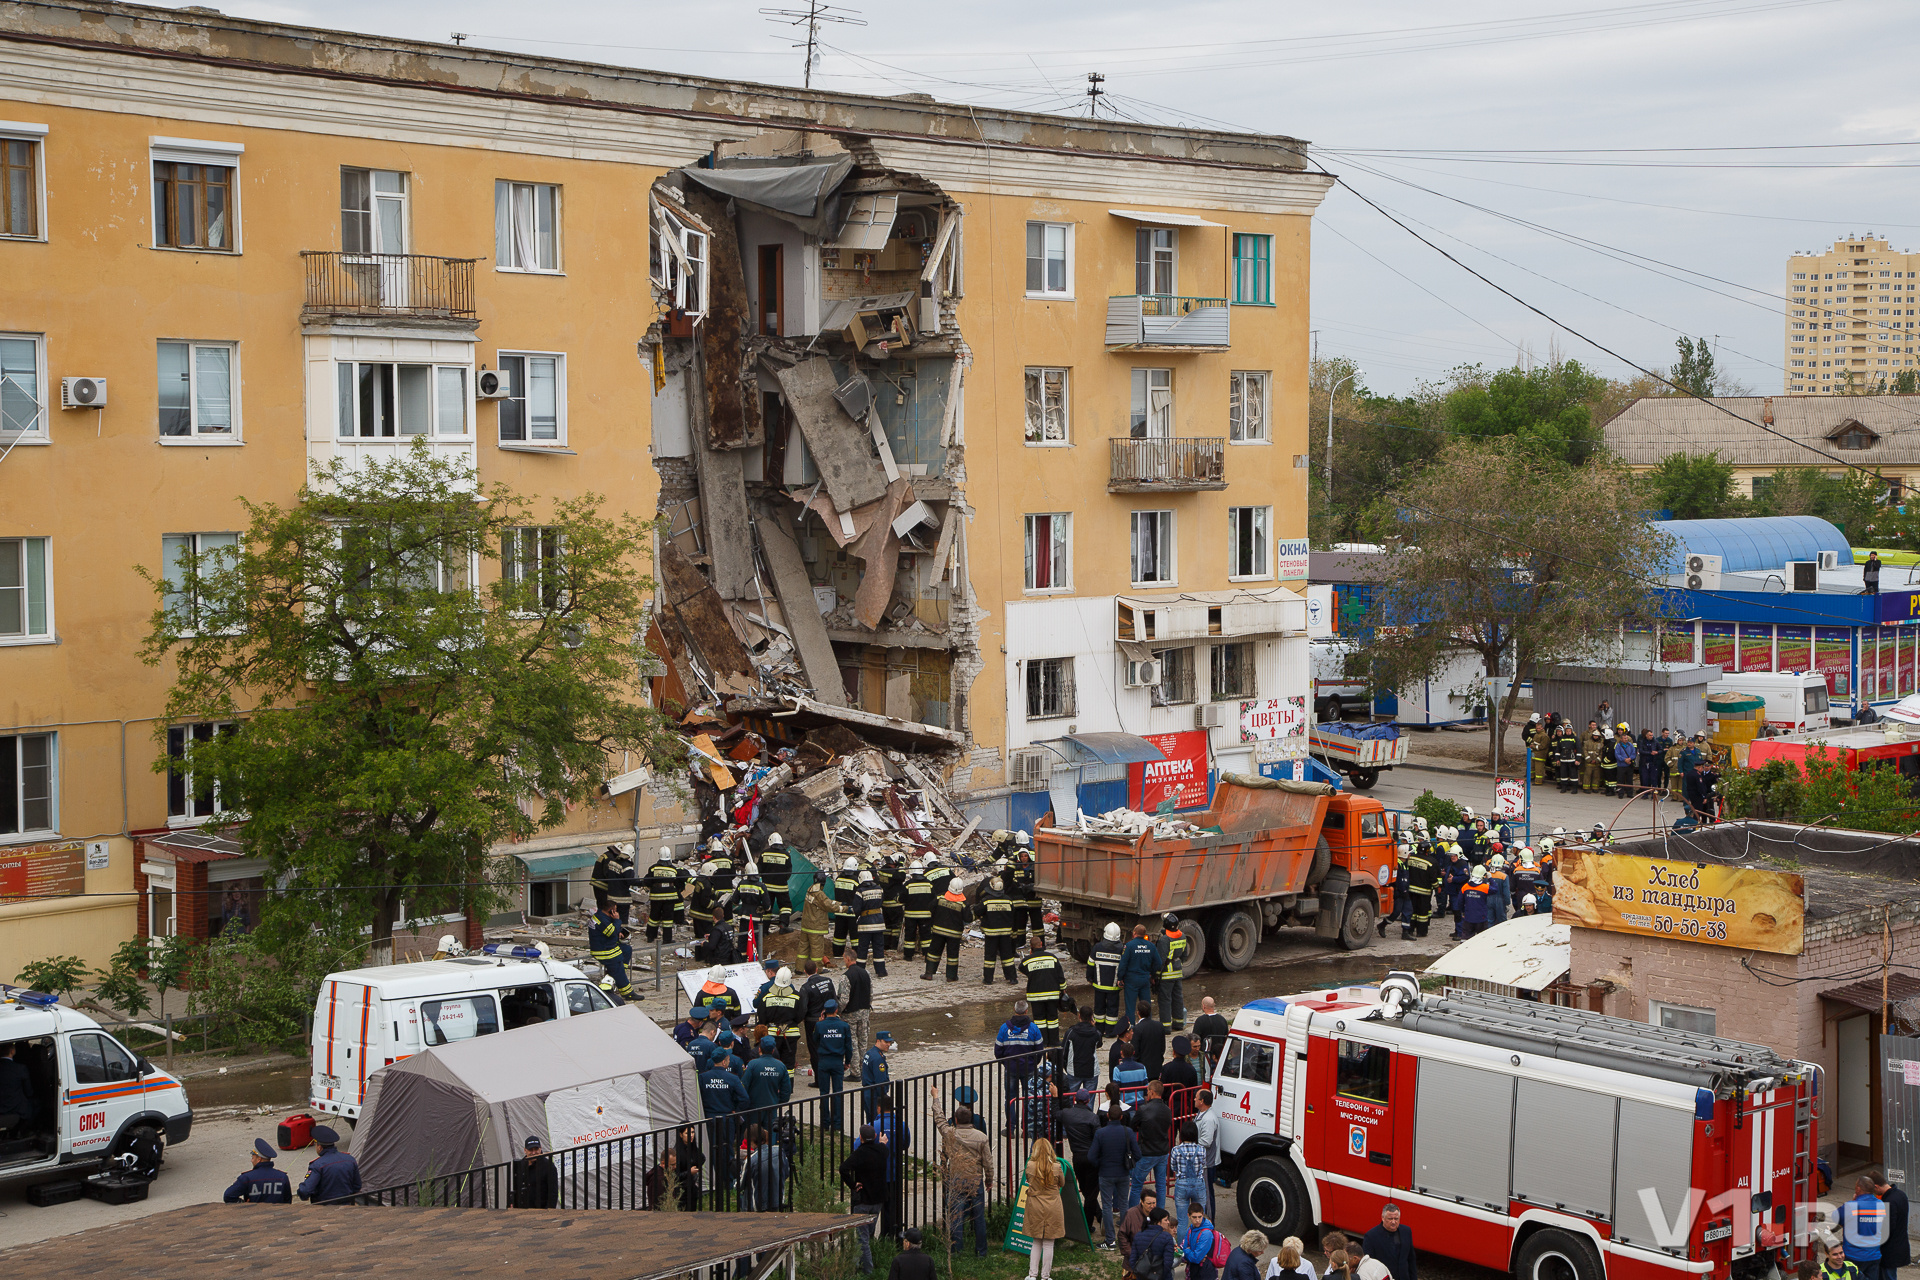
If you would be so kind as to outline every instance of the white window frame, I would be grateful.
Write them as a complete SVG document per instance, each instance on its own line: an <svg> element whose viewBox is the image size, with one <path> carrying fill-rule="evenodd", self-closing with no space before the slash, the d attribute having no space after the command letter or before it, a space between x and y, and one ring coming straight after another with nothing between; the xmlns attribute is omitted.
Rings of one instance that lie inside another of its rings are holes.
<svg viewBox="0 0 1920 1280"><path fill-rule="evenodd" d="M1025 593L1035 595L1070 594L1072 590L1072 512L1045 512L1027 514L1023 517L1025 554L1023 583ZM1039 518L1052 521L1049 527L1050 585L1045 587L1036 586L1036 558L1040 549L1036 542L1036 522Z"/></svg>
<svg viewBox="0 0 1920 1280"><path fill-rule="evenodd" d="M1024 295L1029 298L1059 300L1073 300L1075 296L1074 225L1070 223L1049 222L1030 219L1026 225L1030 233L1032 228L1041 228L1041 289L1027 288ZM1063 239L1064 288L1056 290L1046 287L1046 265L1048 261L1046 235L1051 230L1061 231ZM1025 260L1034 261L1030 253Z"/></svg>
<svg viewBox="0 0 1920 1280"><path fill-rule="evenodd" d="M341 203L341 251L354 257L381 255L405 255L411 253L411 174L407 171L377 169L363 166L343 165L341 169L342 184ZM351 210L346 207L345 177L348 173L365 174L367 189L367 209ZM387 245L381 232L382 205L398 208L400 245ZM348 216L365 217L367 247L353 250L346 247ZM397 191L383 191L378 188L378 179L383 176L395 177L399 179Z"/></svg>
<svg viewBox="0 0 1920 1280"><path fill-rule="evenodd" d="M1146 225L1139 225L1135 232L1135 294L1139 296L1155 296L1166 297L1179 296L1179 261L1180 237L1178 228ZM1146 243L1148 255L1145 260L1147 283L1152 284L1157 273L1162 248L1153 244L1153 238L1160 233L1166 233L1169 242L1165 249L1169 289L1163 290L1140 289L1143 261L1140 254L1142 244Z"/></svg>
<svg viewBox="0 0 1920 1280"><path fill-rule="evenodd" d="M547 588L537 579L543 579L549 571L549 566L564 565L566 557L566 547L563 534L556 526L511 526L504 532L501 561L502 581L518 585L524 581L526 562L524 552L530 548L533 552L533 571L536 577L535 590L545 596ZM537 617L567 608L564 589L556 585L554 589L557 598L550 603L543 599L539 611L516 611L514 616ZM514 546L504 545L505 539L512 539ZM552 537L550 548L547 537L550 533Z"/></svg>
<svg viewBox="0 0 1920 1280"><path fill-rule="evenodd" d="M26 341L34 344L35 377L38 394L38 411L33 428L24 430L0 430L0 457L12 445L45 445L50 443L49 421L47 341L44 334L23 332L0 332L0 341Z"/></svg>
<svg viewBox="0 0 1920 1280"><path fill-rule="evenodd" d="M1135 438L1172 439L1175 431L1174 408L1175 381L1173 368L1136 366L1130 372L1129 433ZM1156 413L1164 417L1165 432L1161 435L1153 430ZM1140 422L1134 422L1134 414L1140 414Z"/></svg>
<svg viewBox="0 0 1920 1280"><path fill-rule="evenodd" d="M705 316L711 297L711 240L706 232L690 226L670 212L662 210L669 232L677 236L681 253L663 252L664 287L670 295L671 305L694 320ZM691 270L682 270L682 256ZM689 287L690 281L694 285L690 298Z"/></svg>
<svg viewBox="0 0 1920 1280"><path fill-rule="evenodd" d="M163 532L160 579L163 585L169 583L173 560L173 540L183 540L182 547L191 557L202 558L221 547L232 546L238 556L241 536L235 531ZM200 600L190 596L183 584L180 590L166 591L163 595L163 609L184 609L184 614L176 614L176 621L190 624L180 627L183 635L203 634L199 627ZM206 539L219 539L223 541L208 543ZM169 596L179 598L170 601Z"/></svg>
<svg viewBox="0 0 1920 1280"><path fill-rule="evenodd" d="M496 352L497 362L502 370L506 370L508 360L551 359L554 363L555 405L555 436L551 438L533 438L530 416L525 407L528 389L523 383L531 378L510 377L510 395L501 401L502 411L496 418L496 444L504 448L523 450L566 449L568 440L567 383L567 359L565 353L548 351L519 351L501 350ZM507 439L497 418L505 416L505 406L510 401L522 406L518 410L522 419L523 433L519 439Z"/></svg>
<svg viewBox="0 0 1920 1280"><path fill-rule="evenodd" d="M242 444L240 400L240 352L238 343L229 341L204 341L180 338L162 338L156 342L156 370L160 347L172 345L187 347L188 398L189 430L186 435L167 435L159 430L159 403L156 395L156 436L161 445L222 446ZM227 430L201 432L199 420L199 352L204 349L226 351L228 380L227 405L229 424Z"/></svg>
<svg viewBox="0 0 1920 1280"><path fill-rule="evenodd" d="M12 646L54 643L57 635L55 608L55 576L51 543L51 538L42 536L8 535L0 538L0 555L12 555L19 568L20 586L0 589L20 591L22 628L18 633L0 634L0 646ZM40 549L43 590L41 605L45 628L39 631L31 631L32 607L30 576L27 569L27 547L28 543L39 543ZM17 545L19 550L10 553L6 548Z"/></svg>
<svg viewBox="0 0 1920 1280"><path fill-rule="evenodd" d="M563 213L564 204L561 184L495 179L495 270L501 272L555 275L564 274ZM525 266L519 262L516 228L518 202L513 194L520 188L529 189L535 210L534 253L538 258L537 201L539 188L551 190L552 226L552 265Z"/></svg>
<svg viewBox="0 0 1920 1280"><path fill-rule="evenodd" d="M1270 413L1271 407L1271 372L1263 370L1235 370L1230 373L1228 443L1236 445L1267 445L1271 443ZM1245 414L1244 407L1248 403L1247 387L1256 381L1258 385L1259 419L1259 435L1247 435L1244 423Z"/></svg>
<svg viewBox="0 0 1920 1280"><path fill-rule="evenodd" d="M1071 385L1071 372L1069 368L1053 366L1029 366L1025 369L1023 383L1023 415L1029 402L1026 398L1027 387L1037 378L1040 383L1042 430L1042 439L1025 438L1028 424L1023 423L1023 439L1026 446L1055 448L1072 446L1071 415L1072 402ZM1058 414L1061 434L1057 439L1046 438L1047 411L1045 401L1047 378L1056 373L1059 377L1060 401Z"/></svg>
<svg viewBox="0 0 1920 1280"><path fill-rule="evenodd" d="M244 248L242 237L243 216L239 173L240 161L246 147L242 143L157 136L151 136L145 178L147 186L146 215L151 225L151 248L162 252L240 256ZM228 247L180 246L160 243L162 228L154 219L155 213L154 188L157 183L153 165L160 162L192 164L228 169Z"/></svg>
<svg viewBox="0 0 1920 1280"><path fill-rule="evenodd" d="M13 121L0 121L0 142L24 142L32 145L34 190L33 195L34 221L34 234L18 235L0 230L0 240L24 243L48 242L46 191L46 136L50 129L44 124Z"/></svg>
<svg viewBox="0 0 1920 1280"><path fill-rule="evenodd" d="M399 360L335 360L334 364L335 440L360 444L403 444L417 437L433 442L470 442L474 439L473 372L467 365ZM383 366L393 370L389 383L393 394L396 432L391 435L369 435L360 433L357 368ZM428 370L428 430L416 433L400 431L398 416L400 373L401 368L424 368ZM460 387L454 398L460 410L462 429L458 435L440 430L444 396L441 386L443 371L459 371ZM353 434L341 432L342 414L352 415ZM347 371L347 388L341 385L342 370Z"/></svg>
<svg viewBox="0 0 1920 1280"><path fill-rule="evenodd" d="M1267 580L1272 578L1274 561L1273 546L1273 508L1269 506L1239 506L1229 508L1228 558L1229 581ZM1259 537L1255 545L1257 563L1249 571L1239 572L1240 524L1250 518L1257 527Z"/></svg>
<svg viewBox="0 0 1920 1280"><path fill-rule="evenodd" d="M1170 509L1136 510L1130 513L1129 542L1130 582L1136 587L1174 586L1178 582L1177 529L1176 513ZM1143 518L1153 518L1161 526L1157 538L1159 569L1163 576L1144 578L1140 576L1140 529Z"/></svg>
<svg viewBox="0 0 1920 1280"><path fill-rule="evenodd" d="M212 789L212 798L207 813L196 813L198 797L190 764L192 742L199 740L194 732L203 726L210 730L209 738L225 731L237 731L237 721L211 721L207 722L185 722L168 726L169 732L168 759L181 761L179 769L170 763L168 769L168 827L174 829L198 827L228 812L220 798L217 783ZM171 790L176 772L183 780L185 813L177 815L172 812L173 804ZM183 733L181 755L173 755L171 736L176 730Z"/></svg>
<svg viewBox="0 0 1920 1280"><path fill-rule="evenodd" d="M1717 1009L1683 1005L1672 1002L1649 1000L1647 1006L1647 1023L1655 1027L1664 1027L1663 1014L1668 1011L1688 1015L1704 1015L1713 1025L1706 1028L1705 1034L1712 1035L1717 1034Z"/></svg>
<svg viewBox="0 0 1920 1280"><path fill-rule="evenodd" d="M0 734L0 738L12 739L15 743L14 777L0 779L0 787L11 787L14 793L16 813L22 815L19 820L24 821L23 781L20 775L20 741L29 738L44 738L46 742L48 775L47 798L49 825L0 833L0 845L34 842L57 835L60 827L60 789L59 734L55 731L11 731Z"/></svg>

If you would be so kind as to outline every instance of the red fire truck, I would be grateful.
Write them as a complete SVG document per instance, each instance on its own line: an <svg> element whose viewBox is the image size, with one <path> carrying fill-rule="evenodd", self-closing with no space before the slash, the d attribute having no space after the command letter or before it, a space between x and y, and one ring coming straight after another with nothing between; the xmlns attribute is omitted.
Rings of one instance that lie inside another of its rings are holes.
<svg viewBox="0 0 1920 1280"><path fill-rule="evenodd" d="M1322 1223L1364 1232L1389 1201L1399 1205L1419 1247L1532 1280L1650 1280L1682 1274L1743 1280L1809 1256L1816 1183L1818 1068L1752 1045L1475 991L1423 997L1412 974L1394 973L1374 997L1350 990L1253 1001L1238 1015L1215 1072L1222 1170L1235 1181L1241 1219L1276 1240Z"/></svg>

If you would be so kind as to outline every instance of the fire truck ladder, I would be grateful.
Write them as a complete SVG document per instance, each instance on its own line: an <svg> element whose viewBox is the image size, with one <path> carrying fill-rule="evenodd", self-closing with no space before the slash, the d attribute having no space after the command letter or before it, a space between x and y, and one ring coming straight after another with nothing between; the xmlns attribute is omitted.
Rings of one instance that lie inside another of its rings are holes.
<svg viewBox="0 0 1920 1280"><path fill-rule="evenodd" d="M1819 1200L1817 1154L1813 1147L1814 1122L1820 1115L1819 1099L1825 1091L1816 1084L1814 1088L1798 1090L1794 1103L1794 1120L1792 1182L1795 1206L1812 1205ZM1811 1222L1796 1222L1790 1225L1793 1259L1797 1262L1817 1255L1809 1248L1815 1236Z"/></svg>
<svg viewBox="0 0 1920 1280"><path fill-rule="evenodd" d="M1455 990L1442 999L1425 998L1401 1017L1401 1025L1416 1030L1616 1070L1628 1070L1712 1090L1721 1098L1770 1078L1784 1085L1800 1080L1808 1068L1765 1047L1681 1030L1638 1024L1583 1010L1541 1004L1482 992Z"/></svg>

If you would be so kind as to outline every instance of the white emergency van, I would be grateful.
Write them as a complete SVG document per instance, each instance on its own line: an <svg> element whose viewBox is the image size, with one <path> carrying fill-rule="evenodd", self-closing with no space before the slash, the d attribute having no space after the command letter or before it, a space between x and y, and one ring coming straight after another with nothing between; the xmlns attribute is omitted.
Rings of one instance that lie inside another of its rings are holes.
<svg viewBox="0 0 1920 1280"><path fill-rule="evenodd" d="M613 1001L576 967L547 959L536 947L489 944L481 954L332 973L322 982L316 1001L311 1040L312 1060L309 1101L312 1110L355 1120L360 1116L370 1074L420 1050L513 1028L613 1007Z"/></svg>
<svg viewBox="0 0 1920 1280"><path fill-rule="evenodd" d="M53 1171L88 1172L110 1157L132 1156L131 1168L147 1177L157 1174L166 1147L188 1139L194 1119L182 1083L123 1046L93 1019L41 993L0 986L0 1064L10 1059L14 1066L0 1066L0 1183L38 1179Z"/></svg>
<svg viewBox="0 0 1920 1280"><path fill-rule="evenodd" d="M1831 718L1826 677L1818 672L1794 673L1749 673L1725 675L1707 686L1707 695L1738 692L1765 699L1764 720L1767 727L1778 731L1799 732L1830 727Z"/></svg>

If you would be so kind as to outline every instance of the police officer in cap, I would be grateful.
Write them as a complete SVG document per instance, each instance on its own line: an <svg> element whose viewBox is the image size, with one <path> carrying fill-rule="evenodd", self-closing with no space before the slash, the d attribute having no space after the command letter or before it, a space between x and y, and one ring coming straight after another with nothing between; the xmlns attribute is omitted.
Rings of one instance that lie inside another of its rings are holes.
<svg viewBox="0 0 1920 1280"><path fill-rule="evenodd" d="M273 1163L276 1153L273 1147L263 1139L255 1139L251 1156L252 1165L249 1171L242 1173L223 1195L224 1203L246 1203L291 1204L293 1197L292 1185L287 1174L277 1169Z"/></svg>
<svg viewBox="0 0 1920 1280"><path fill-rule="evenodd" d="M352 1155L337 1150L339 1135L329 1126L317 1126L312 1131L312 1137L319 1146L322 1154L309 1164L307 1175L298 1188L299 1198L315 1203L323 1203L358 1194L362 1185L357 1163Z"/></svg>

